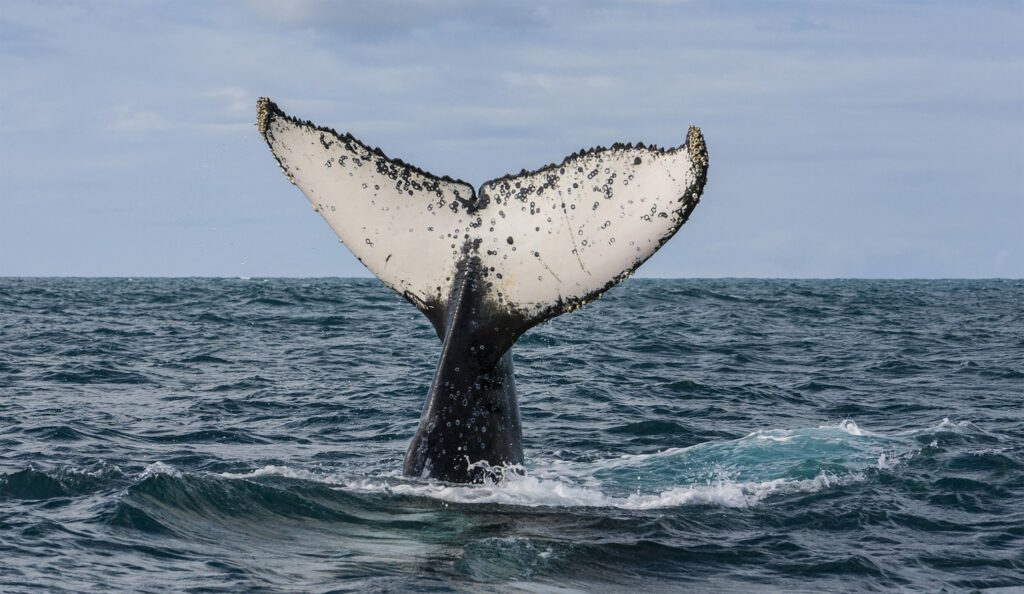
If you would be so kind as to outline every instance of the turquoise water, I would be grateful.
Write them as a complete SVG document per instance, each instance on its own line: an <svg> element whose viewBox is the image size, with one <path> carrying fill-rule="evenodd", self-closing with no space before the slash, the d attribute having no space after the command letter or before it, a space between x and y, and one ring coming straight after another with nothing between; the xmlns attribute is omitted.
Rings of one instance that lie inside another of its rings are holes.
<svg viewBox="0 0 1024 594"><path fill-rule="evenodd" d="M631 280L576 314L560 317L529 332L514 349L528 472L496 485L447 485L404 479L399 471L439 354L439 342L423 316L372 279L0 279L0 591L440 591L892 590L971 590L1024 585L1024 281L941 281Z"/></svg>

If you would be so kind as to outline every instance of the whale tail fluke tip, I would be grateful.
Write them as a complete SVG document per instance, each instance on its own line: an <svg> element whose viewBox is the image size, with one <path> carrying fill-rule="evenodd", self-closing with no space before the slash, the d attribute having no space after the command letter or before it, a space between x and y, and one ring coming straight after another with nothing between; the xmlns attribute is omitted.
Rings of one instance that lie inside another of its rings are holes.
<svg viewBox="0 0 1024 594"><path fill-rule="evenodd" d="M692 162L706 168L708 161L708 154L704 138L699 127L694 125L690 125L687 136L687 145Z"/></svg>
<svg viewBox="0 0 1024 594"><path fill-rule="evenodd" d="M256 122L257 128L262 136L266 137L272 115L280 111L276 104L268 98L262 96L257 99L257 118Z"/></svg>

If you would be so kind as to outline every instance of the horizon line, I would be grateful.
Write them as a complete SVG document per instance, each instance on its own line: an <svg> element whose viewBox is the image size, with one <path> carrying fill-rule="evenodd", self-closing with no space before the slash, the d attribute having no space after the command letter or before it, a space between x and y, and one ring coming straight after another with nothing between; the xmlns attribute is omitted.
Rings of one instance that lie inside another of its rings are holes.
<svg viewBox="0 0 1024 594"><path fill-rule="evenodd" d="M175 280L198 279L221 280L325 280L329 279L346 280L380 280L373 276L253 276L229 275L190 275L186 276L168 275L0 275L0 280L25 279L85 279L102 280L106 279L131 280ZM621 282L636 280L782 280L834 281L841 280L906 281L977 280L1024 280L1024 277L952 277L936 276L908 277L868 276L862 277L842 276L826 277L796 276L792 277L744 276L705 276L673 277L631 276Z"/></svg>

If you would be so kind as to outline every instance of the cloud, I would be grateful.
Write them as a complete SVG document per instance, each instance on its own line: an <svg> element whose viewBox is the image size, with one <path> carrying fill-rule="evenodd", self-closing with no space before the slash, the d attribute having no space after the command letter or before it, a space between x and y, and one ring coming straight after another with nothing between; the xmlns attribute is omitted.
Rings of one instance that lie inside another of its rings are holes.
<svg viewBox="0 0 1024 594"><path fill-rule="evenodd" d="M50 45L46 40L45 35L40 28L0 19L0 54L22 56L27 57L49 54L53 51Z"/></svg>
<svg viewBox="0 0 1024 594"><path fill-rule="evenodd" d="M538 91L546 93L566 90L592 92L600 92L614 87L617 81L613 76L592 74L558 74L534 72L502 72L498 76L507 86L515 90Z"/></svg>
<svg viewBox="0 0 1024 594"><path fill-rule="evenodd" d="M297 0L286 2L271 0L250 0L249 5L260 16L285 25L315 28L336 33L343 32L358 39L379 40L422 30L459 26L482 28L498 26L509 32L520 31L539 24L535 8L528 3L512 2L485 2L474 0Z"/></svg>
<svg viewBox="0 0 1024 594"><path fill-rule="evenodd" d="M220 105L219 111L226 116L234 118L243 117L247 119L251 117L253 108L253 93L240 87L223 87L202 92L200 96L217 100Z"/></svg>
<svg viewBox="0 0 1024 594"><path fill-rule="evenodd" d="M114 117L109 127L112 130L120 132L147 132L167 130L173 126L172 121L161 114L151 110L143 109L138 109L131 105L123 105L116 108Z"/></svg>

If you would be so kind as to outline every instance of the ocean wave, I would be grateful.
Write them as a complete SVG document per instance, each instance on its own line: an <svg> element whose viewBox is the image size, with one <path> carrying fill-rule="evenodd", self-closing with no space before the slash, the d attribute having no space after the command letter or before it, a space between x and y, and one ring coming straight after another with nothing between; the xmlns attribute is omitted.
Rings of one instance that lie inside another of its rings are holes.
<svg viewBox="0 0 1024 594"><path fill-rule="evenodd" d="M737 440L713 442L643 454L624 455L588 462L557 460L538 460L528 471L520 467L494 468L477 461L497 481L471 485L412 480L392 475L359 478L321 470L314 471L270 464L245 473L222 473L220 477L245 480L278 477L323 483L352 492L429 498L457 504L494 504L527 507L600 507L633 510L651 510L693 505L707 505L738 508L755 506L776 495L813 492L865 480L867 470L890 471L913 456L916 451L889 438L863 430L851 419L837 424L802 430L759 430Z"/></svg>
<svg viewBox="0 0 1024 594"><path fill-rule="evenodd" d="M497 484L473 485L429 484L385 481L372 479L345 480L335 483L345 488L355 491L424 497L462 504L495 504L525 507L596 507L632 510L647 510L671 508L690 505L708 505L726 507L747 507L758 504L771 495L800 492L811 492L857 480L863 480L863 475L834 476L828 473L822 473L812 479L804 480L775 479L761 482L736 482L727 479L703 485L682 486L651 494L636 493L621 497L609 495L597 488L578 485L562 480L545 479L528 475L520 477L510 472L506 479Z"/></svg>
<svg viewBox="0 0 1024 594"><path fill-rule="evenodd" d="M8 473L0 473L0 500L4 499L30 501L39 501L88 495L98 491L111 488L111 484L117 484L126 477L119 466L99 462L89 467L77 468L61 468L45 469L32 466Z"/></svg>

